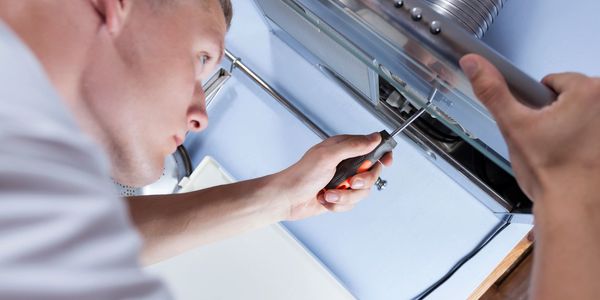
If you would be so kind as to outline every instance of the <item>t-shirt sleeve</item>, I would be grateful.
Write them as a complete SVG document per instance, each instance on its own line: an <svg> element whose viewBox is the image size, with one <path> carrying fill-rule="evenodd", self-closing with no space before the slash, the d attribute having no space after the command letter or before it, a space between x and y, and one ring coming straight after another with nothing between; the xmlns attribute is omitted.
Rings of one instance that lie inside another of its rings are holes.
<svg viewBox="0 0 600 300"><path fill-rule="evenodd" d="M145 273L137 261L142 242L130 222L125 204L117 195L108 175L108 163L100 149L78 128L52 88L30 57L23 56L28 51L8 36L7 29L0 23L0 299L58 299L62 300L115 299L170 299L167 290L157 278Z"/></svg>

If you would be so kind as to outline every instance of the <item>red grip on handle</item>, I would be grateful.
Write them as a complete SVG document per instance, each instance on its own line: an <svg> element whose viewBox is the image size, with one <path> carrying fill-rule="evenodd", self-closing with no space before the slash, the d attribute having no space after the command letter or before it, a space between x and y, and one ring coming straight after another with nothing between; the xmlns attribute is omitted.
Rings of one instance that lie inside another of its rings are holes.
<svg viewBox="0 0 600 300"><path fill-rule="evenodd" d="M359 173L366 172L384 155L388 152L392 151L396 144L396 143L392 136L384 130L380 134L382 138L381 142L374 150L367 154L360 156L346 159L338 164L334 176L325 189L351 189L350 178Z"/></svg>
<svg viewBox="0 0 600 300"><path fill-rule="evenodd" d="M364 161L362 165L358 168L357 173L357 174L360 173L368 171L373 165L373 162L372 162L368 160ZM351 178L346 179L346 180L336 187L336 189L340 189L344 190L352 188L351 187Z"/></svg>

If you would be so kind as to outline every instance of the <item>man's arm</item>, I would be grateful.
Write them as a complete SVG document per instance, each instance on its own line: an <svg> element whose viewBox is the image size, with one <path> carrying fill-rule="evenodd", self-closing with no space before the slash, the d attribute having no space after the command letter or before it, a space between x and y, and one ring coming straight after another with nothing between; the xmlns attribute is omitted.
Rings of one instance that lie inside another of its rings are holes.
<svg viewBox="0 0 600 300"><path fill-rule="evenodd" d="M377 164L372 170L352 177L353 190L333 190L322 192L323 188L333 177L337 164L344 159L358 156L368 153L380 143L379 133L366 136L337 136L327 140L310 149L300 161L287 169L273 175L228 185L219 186L186 194L134 197L128 199L132 219L145 240L143 259L144 263L153 263L173 256L195 247L284 220L297 220L329 211L343 211L351 209L359 200L367 196L381 170L381 165ZM391 163L391 156L387 155L383 160L386 164Z"/></svg>
<svg viewBox="0 0 600 300"><path fill-rule="evenodd" d="M475 93L494 116L507 142L515 175L525 193L534 201L536 247L531 292L534 299L597 299L600 292L598 281L600 277L600 197L598 190L600 183L600 80L573 73L547 76L543 82L556 91L559 96L556 102L549 106L538 110L526 107L518 102L510 92L503 77L490 63L475 55L468 55L461 60L461 65L471 80Z"/></svg>
<svg viewBox="0 0 600 300"><path fill-rule="evenodd" d="M254 229L285 219L286 213L282 205L277 205L276 201L283 202L269 183L273 178L267 177L226 185L218 186L194 192L181 194L132 197L128 199L130 211L133 222L144 238L144 249L142 253L142 260L145 264L157 262L198 246L212 242L237 233Z"/></svg>

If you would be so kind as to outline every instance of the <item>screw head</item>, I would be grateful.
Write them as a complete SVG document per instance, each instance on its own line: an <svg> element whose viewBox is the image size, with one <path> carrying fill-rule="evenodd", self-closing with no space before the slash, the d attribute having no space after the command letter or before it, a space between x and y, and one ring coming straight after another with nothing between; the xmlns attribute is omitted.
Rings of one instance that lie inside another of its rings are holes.
<svg viewBox="0 0 600 300"><path fill-rule="evenodd" d="M430 25L430 31L433 35L441 33L442 29L442 25L440 21L434 20L436 21L432 21Z"/></svg>
<svg viewBox="0 0 600 300"><path fill-rule="evenodd" d="M387 186L387 181L382 179L383 178L378 178L376 182L375 181L375 185L379 191L384 190Z"/></svg>
<svg viewBox="0 0 600 300"><path fill-rule="evenodd" d="M396 8L400 8L403 7L404 3L404 1L402 0L397 0L399 1L395 1L394 5Z"/></svg>
<svg viewBox="0 0 600 300"><path fill-rule="evenodd" d="M418 7L414 7L416 8L412 8L410 11L412 19L416 21L420 21L422 18L422 9Z"/></svg>

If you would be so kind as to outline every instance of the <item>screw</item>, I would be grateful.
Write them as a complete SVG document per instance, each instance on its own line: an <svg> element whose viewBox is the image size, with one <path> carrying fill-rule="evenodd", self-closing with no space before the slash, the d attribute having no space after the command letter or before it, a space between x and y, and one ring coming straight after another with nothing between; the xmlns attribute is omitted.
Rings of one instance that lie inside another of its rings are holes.
<svg viewBox="0 0 600 300"><path fill-rule="evenodd" d="M432 21L430 25L430 32L435 35L441 33L442 29L441 26L441 22L436 20L437 21Z"/></svg>
<svg viewBox="0 0 600 300"><path fill-rule="evenodd" d="M387 186L387 184L388 182L380 177L379 177L375 183L375 185L379 191L384 190Z"/></svg>
<svg viewBox="0 0 600 300"><path fill-rule="evenodd" d="M411 16L414 21L420 21L422 18L422 9L418 7L417 7L410 9Z"/></svg>

